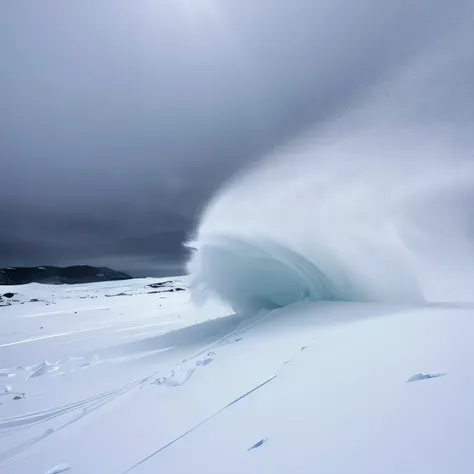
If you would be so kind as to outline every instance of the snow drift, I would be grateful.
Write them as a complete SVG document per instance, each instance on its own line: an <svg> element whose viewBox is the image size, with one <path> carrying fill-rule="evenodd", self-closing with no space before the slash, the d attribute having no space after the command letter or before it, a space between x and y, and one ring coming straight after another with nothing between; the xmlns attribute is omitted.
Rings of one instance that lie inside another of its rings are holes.
<svg viewBox="0 0 474 474"><path fill-rule="evenodd" d="M265 157L261 162L226 184L211 201L201 217L194 241L187 243L193 250L188 266L194 296L198 299L212 292L230 303L236 310L256 310L283 306L303 299L419 303L427 300L472 299L472 222L474 171L472 164L473 112L465 103L470 101L469 84L455 80L463 69L472 72L472 62L465 38L460 35L441 47L435 47L406 62L389 82L375 84L331 118Z"/></svg>

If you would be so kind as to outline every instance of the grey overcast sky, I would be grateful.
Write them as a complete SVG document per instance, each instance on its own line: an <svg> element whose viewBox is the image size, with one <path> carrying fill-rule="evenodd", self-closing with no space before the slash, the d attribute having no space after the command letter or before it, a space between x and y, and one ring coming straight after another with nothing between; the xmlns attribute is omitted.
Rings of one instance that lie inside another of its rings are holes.
<svg viewBox="0 0 474 474"><path fill-rule="evenodd" d="M314 124L322 123L343 112L369 87L387 79L415 56L449 42L449 36L474 30L472 0L52 0L2 0L0 10L0 266L85 263L102 264L141 274L163 274L182 260L181 240L194 228L200 210L216 188L230 175ZM473 78L458 72L453 87Z"/></svg>

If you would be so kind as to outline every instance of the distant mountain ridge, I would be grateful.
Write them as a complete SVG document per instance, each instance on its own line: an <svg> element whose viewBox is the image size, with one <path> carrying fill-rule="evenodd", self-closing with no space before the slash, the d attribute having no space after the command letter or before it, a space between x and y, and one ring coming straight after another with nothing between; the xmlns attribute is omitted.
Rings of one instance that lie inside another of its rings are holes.
<svg viewBox="0 0 474 474"><path fill-rule="evenodd" d="M18 285L36 282L46 284L76 284L106 281L127 280L133 278L125 273L113 270L107 267L96 267L85 265L76 265L65 267L48 266L30 267L8 267L0 269L0 285Z"/></svg>

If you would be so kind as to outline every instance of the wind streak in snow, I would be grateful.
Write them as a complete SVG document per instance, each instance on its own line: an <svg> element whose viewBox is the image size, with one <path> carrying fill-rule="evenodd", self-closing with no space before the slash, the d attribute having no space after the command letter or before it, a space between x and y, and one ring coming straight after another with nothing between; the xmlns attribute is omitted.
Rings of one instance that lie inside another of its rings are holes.
<svg viewBox="0 0 474 474"><path fill-rule="evenodd" d="M249 390L223 407L206 418L179 436L160 448L122 473L126 474L132 471L139 466L146 462L150 459L158 454L201 426L228 408L237 403L251 394L264 386L270 382L278 376L276 374L265 380L265 381Z"/></svg>

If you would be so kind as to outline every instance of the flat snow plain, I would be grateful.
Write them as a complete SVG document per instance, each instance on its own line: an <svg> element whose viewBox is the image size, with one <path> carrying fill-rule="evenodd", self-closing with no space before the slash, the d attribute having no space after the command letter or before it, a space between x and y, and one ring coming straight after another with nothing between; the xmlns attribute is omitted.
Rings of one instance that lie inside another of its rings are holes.
<svg viewBox="0 0 474 474"><path fill-rule="evenodd" d="M211 302L195 308L185 287L186 279L172 278L67 286L30 285L0 288L0 294L15 292L15 297L1 300L0 315L0 470L1 474L104 474L259 473L390 474L394 473L473 474L474 464L471 453L474 436L473 382L474 364L472 341L474 330L474 304L414 306L346 303L301 303L251 317L237 316L223 303Z"/></svg>

